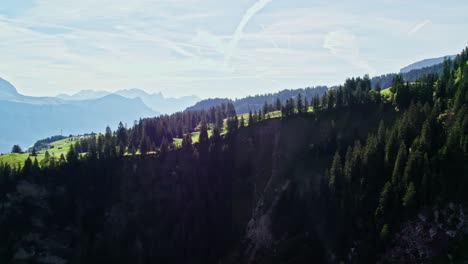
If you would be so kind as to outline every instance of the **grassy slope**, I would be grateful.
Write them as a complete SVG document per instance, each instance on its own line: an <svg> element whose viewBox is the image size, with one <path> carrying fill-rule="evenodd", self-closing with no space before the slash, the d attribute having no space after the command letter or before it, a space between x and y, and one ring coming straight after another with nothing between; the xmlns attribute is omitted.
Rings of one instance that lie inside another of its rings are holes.
<svg viewBox="0 0 468 264"><path fill-rule="evenodd" d="M74 143L79 137L71 137L73 138L68 138L54 142L49 145L54 147L48 150L51 155L59 158L61 154L66 155L70 147L70 143ZM8 154L0 155L0 163L5 163L9 164L13 166L22 166L27 158L29 157L29 153L17 154L19 153L12 153ZM281 117L281 111L275 111L267 113L266 119L272 119ZM199 131L191 133L192 139L192 143L197 143L199 139ZM182 143L182 138L173 138L175 147L181 147ZM241 116L244 118L244 122L246 127L248 125L249 113L246 114L238 115L239 121ZM39 162L43 160L45 155L45 151L40 151L36 157ZM221 134L227 133L227 119L224 119L224 125L223 130ZM210 138L213 133L211 129L207 131ZM313 108L309 106L308 112L313 112ZM381 92L384 93L385 89ZM390 92L387 88L388 92ZM136 153L139 154L139 152ZM34 157L31 158L34 159Z"/></svg>
<svg viewBox="0 0 468 264"><path fill-rule="evenodd" d="M70 143L74 143L79 137L71 137L73 138L68 138L54 142L48 145L54 146L48 150L51 156L59 158L61 154L66 155L70 147ZM11 153L9 154L0 155L0 163L5 163L9 164L13 166L22 166L27 158L29 157L30 153L24 153L20 154L16 153ZM281 117L281 111L275 111L267 113L267 119L273 118L277 118ZM191 133L192 139L192 143L197 143L199 139L199 131ZM39 162L43 160L45 155L45 151L40 151L36 157ZM179 148L182 144L182 138L174 138L174 144ZM242 115L245 121L246 127L248 123L248 118L249 114L238 115L239 120ZM227 118L224 121L224 126L223 130L221 134L225 134L227 131ZM212 130L208 130L209 137L213 136L212 135ZM309 108L309 112L312 112L312 108ZM34 157L31 158L34 159Z"/></svg>
<svg viewBox="0 0 468 264"><path fill-rule="evenodd" d="M48 151L50 155L59 158L61 154L66 155L70 148L70 145L74 143L79 137L71 137L73 138L68 138L54 142L48 145L52 147ZM11 153L9 154L5 154L0 156L0 163L5 163L9 164L13 166L22 166L27 158L29 157L30 153L21 153L23 154L15 153ZM45 156L45 150L38 152L37 159L39 162L43 160ZM31 157L33 159L35 158Z"/></svg>

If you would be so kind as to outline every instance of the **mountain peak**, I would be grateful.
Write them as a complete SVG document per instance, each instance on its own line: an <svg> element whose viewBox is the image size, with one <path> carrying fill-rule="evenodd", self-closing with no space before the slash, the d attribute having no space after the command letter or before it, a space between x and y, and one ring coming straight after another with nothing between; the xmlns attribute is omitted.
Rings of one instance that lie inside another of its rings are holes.
<svg viewBox="0 0 468 264"><path fill-rule="evenodd" d="M14 86L9 82L1 78L0 79L0 97L5 97L18 96L19 94Z"/></svg>

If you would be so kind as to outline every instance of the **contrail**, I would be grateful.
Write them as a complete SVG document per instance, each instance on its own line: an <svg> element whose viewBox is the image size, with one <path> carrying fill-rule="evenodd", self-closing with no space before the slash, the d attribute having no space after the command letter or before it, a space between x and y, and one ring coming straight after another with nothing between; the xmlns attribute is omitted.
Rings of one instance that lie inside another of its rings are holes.
<svg viewBox="0 0 468 264"><path fill-rule="evenodd" d="M276 49L279 49L279 47L273 39L267 35L267 36L273 45ZM260 25L264 33L266 33L265 27L261 24Z"/></svg>
<svg viewBox="0 0 468 264"><path fill-rule="evenodd" d="M258 0L253 6L248 9L242 18L233 35L228 47L227 51L225 55L225 60L228 61L230 60L242 36L243 31L245 27L251 18L256 14L262 10L265 6L271 2L273 1L271 0Z"/></svg>
<svg viewBox="0 0 468 264"><path fill-rule="evenodd" d="M415 34L416 33L431 22L430 20L426 20L421 23L417 25L408 32L409 37L410 36Z"/></svg>

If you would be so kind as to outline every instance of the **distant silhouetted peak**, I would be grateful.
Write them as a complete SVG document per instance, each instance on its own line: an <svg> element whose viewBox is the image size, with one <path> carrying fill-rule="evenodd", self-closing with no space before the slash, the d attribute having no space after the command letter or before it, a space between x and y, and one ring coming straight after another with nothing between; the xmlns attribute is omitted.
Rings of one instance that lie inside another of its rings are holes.
<svg viewBox="0 0 468 264"><path fill-rule="evenodd" d="M0 79L0 97L4 97L8 96L9 97L14 96L18 96L19 95L15 87L9 82L1 78Z"/></svg>

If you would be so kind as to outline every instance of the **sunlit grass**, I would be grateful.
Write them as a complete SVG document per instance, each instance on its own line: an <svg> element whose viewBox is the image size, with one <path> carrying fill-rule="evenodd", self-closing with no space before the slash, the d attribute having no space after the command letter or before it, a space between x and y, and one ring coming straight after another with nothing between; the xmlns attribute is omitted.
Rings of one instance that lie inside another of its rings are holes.
<svg viewBox="0 0 468 264"><path fill-rule="evenodd" d="M13 166L17 166L21 167L29 156L33 162L36 158L40 162L45 158L45 154L46 150L42 150L37 152L37 157L30 156L30 153L12 153L0 155L0 163L4 163ZM75 143L80 137L72 137L53 142L49 144L50 148L47 150L51 156L57 159L62 155L66 155L69 150L71 145Z"/></svg>

